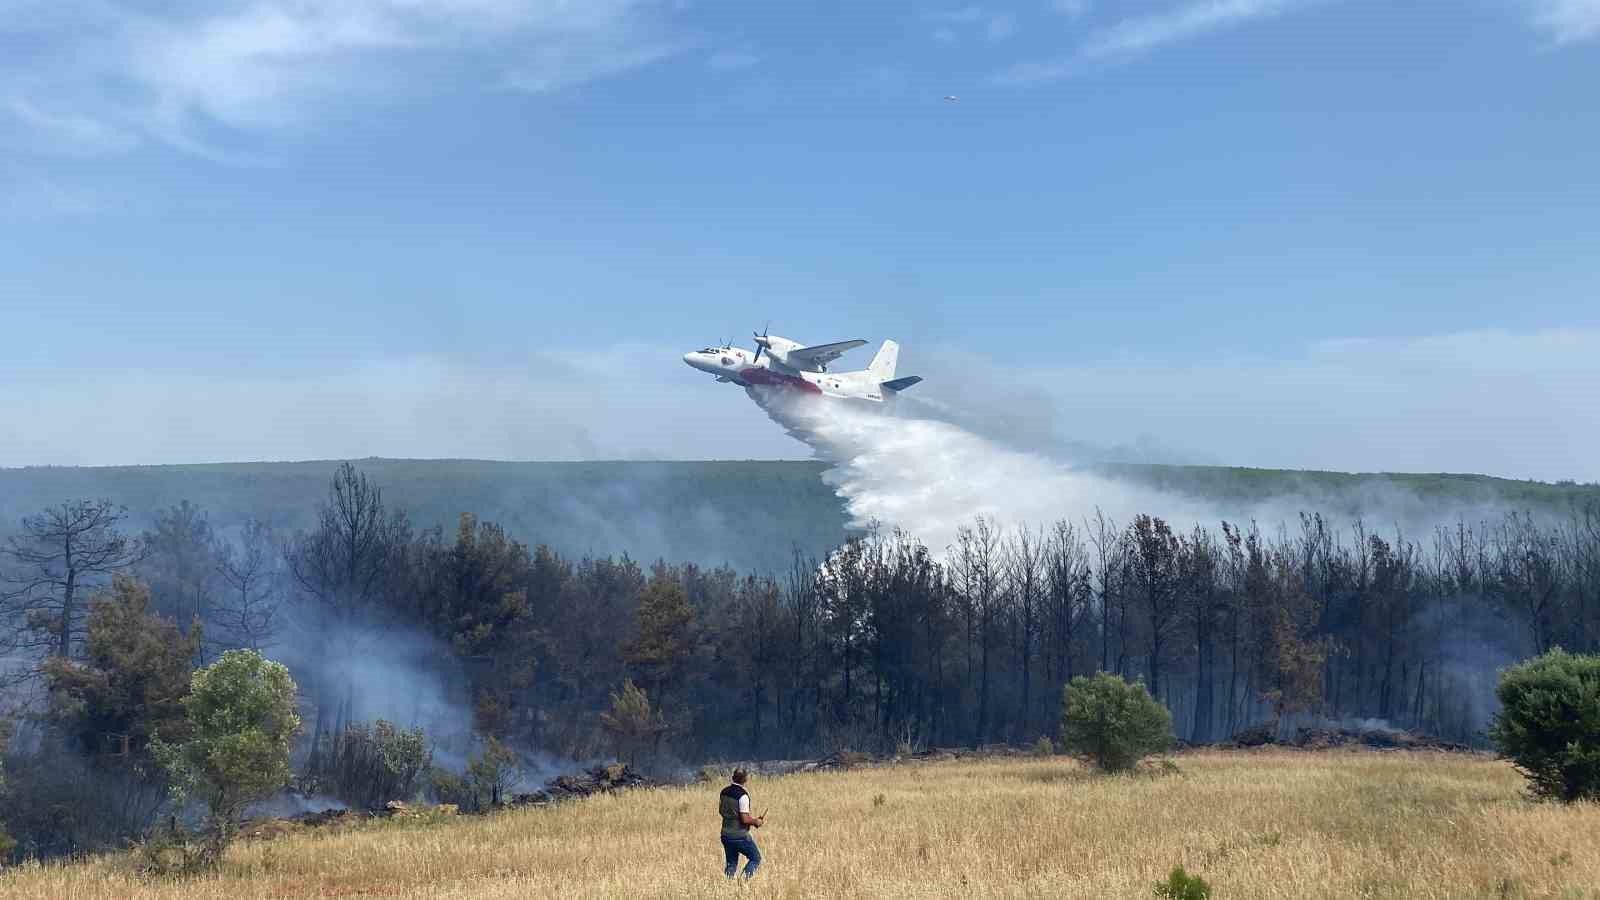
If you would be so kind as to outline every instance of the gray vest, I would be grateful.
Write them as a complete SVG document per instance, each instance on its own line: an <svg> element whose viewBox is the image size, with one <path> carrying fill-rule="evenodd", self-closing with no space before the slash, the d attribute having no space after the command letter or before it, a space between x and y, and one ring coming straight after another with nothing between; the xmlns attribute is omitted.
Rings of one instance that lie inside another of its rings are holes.
<svg viewBox="0 0 1600 900"><path fill-rule="evenodd" d="M747 796L747 792L741 785L734 783L724 788L719 795L719 810L722 820L721 835L729 837L748 837L750 829L741 823L739 812L740 799Z"/></svg>

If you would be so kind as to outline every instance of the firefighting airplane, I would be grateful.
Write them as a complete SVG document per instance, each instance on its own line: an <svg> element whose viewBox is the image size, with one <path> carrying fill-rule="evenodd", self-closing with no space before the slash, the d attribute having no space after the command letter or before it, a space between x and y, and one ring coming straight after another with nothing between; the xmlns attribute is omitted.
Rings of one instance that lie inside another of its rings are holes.
<svg viewBox="0 0 1600 900"><path fill-rule="evenodd" d="M860 339L809 346L781 337L765 334L754 334L755 348L753 352L731 346L711 347L685 354L683 360L695 369L715 375L718 381L733 383L743 387L764 387L787 388L803 393L857 401L892 402L900 392L922 381L921 376L895 377L899 345L887 339L866 370L828 373L827 366L846 352L868 342Z"/></svg>

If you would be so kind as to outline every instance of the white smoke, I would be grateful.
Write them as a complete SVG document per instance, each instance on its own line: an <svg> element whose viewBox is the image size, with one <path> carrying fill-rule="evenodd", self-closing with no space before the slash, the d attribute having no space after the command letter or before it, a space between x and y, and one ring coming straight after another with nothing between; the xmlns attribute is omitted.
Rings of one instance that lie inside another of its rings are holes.
<svg viewBox="0 0 1600 900"><path fill-rule="evenodd" d="M1194 523L1207 519L1194 501L1118 482L1035 453L1010 449L949 422L860 408L846 403L760 388L749 388L750 397L793 436L811 446L820 457L835 464L822 477L845 502L851 528L899 527L935 550L944 549L954 542L957 530L980 516L993 518L1004 526L1041 524L1063 519L1077 522L1099 510L1122 524L1141 511L1158 514L1176 523Z"/></svg>
<svg viewBox="0 0 1600 900"><path fill-rule="evenodd" d="M1495 492L1475 489L1446 500L1399 488L1380 479L1334 488L1284 472L1271 494L1250 499L1175 492L1071 461L1074 455L1037 450L1024 434L1025 450L999 435L983 436L966 427L968 412L945 410L933 403L901 404L895 409L752 386L746 392L770 417L832 465L822 477L845 503L851 529L898 527L937 552L952 546L958 529L983 516L1004 527L1037 527L1061 520L1081 524L1100 511L1116 525L1125 526L1138 514L1158 516L1182 532L1200 526L1214 530L1222 521L1259 526L1267 535L1295 527L1302 513L1332 515L1336 528L1349 529L1358 518L1371 530L1417 541L1441 526L1498 520L1511 508Z"/></svg>

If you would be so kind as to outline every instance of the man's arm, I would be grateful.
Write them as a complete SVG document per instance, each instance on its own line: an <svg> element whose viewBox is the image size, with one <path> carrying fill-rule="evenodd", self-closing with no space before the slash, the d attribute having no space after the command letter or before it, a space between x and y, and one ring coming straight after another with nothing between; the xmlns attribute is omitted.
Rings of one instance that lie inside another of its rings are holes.
<svg viewBox="0 0 1600 900"><path fill-rule="evenodd" d="M741 825L748 828L760 828L764 823L765 815L758 817L753 815L749 812L750 802L748 794L746 794L740 798L739 820Z"/></svg>

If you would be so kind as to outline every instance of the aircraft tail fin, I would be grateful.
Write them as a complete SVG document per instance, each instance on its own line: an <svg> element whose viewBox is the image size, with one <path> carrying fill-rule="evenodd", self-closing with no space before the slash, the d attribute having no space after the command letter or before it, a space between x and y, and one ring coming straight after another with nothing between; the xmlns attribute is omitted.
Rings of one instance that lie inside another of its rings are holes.
<svg viewBox="0 0 1600 900"><path fill-rule="evenodd" d="M882 346L867 369L874 381L887 382L894 379L897 365L899 345L891 340L885 340Z"/></svg>
<svg viewBox="0 0 1600 900"><path fill-rule="evenodd" d="M922 381L922 377L918 376L909 376L907 377L882 382L881 387L886 390L897 393L906 389Z"/></svg>

